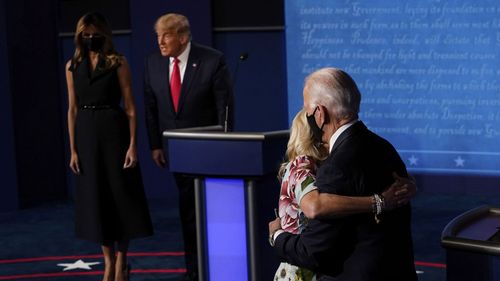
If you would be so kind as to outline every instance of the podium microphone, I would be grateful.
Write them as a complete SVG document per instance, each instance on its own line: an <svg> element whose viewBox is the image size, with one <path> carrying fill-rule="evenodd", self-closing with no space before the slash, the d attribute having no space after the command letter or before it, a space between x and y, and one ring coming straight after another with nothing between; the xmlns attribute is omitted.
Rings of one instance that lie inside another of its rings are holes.
<svg viewBox="0 0 500 281"><path fill-rule="evenodd" d="M240 63L244 61L248 58L248 53L246 52L242 52L241 54L240 52L239 58L236 65L234 73L233 89L237 88L236 87L237 76ZM224 133L225 132L227 132L228 113L229 108L227 104L225 110Z"/></svg>
<svg viewBox="0 0 500 281"><path fill-rule="evenodd" d="M226 105L225 110L225 115L224 128L224 132L227 133L227 129L228 117L228 105Z"/></svg>

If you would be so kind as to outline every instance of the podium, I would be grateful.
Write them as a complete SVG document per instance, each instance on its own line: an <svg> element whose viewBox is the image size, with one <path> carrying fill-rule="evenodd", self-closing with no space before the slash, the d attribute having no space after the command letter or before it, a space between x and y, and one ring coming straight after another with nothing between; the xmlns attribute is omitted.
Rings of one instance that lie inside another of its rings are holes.
<svg viewBox="0 0 500 281"><path fill-rule="evenodd" d="M279 263L273 250L268 243L268 222L274 219L273 209L278 207L280 185L276 175L284 157L289 134L289 130L254 133L230 132L225 134L219 126L164 131L163 136L167 139L169 171L195 177L195 196L197 229L199 280L221 281L228 280L247 280L251 281L272 280Z"/></svg>
<svg viewBox="0 0 500 281"><path fill-rule="evenodd" d="M447 280L452 281L464 281L468 280L483 281L489 281L500 280L500 208L496 208L484 205L468 211L454 218L445 228L442 233L441 242L442 246L446 249L447 275Z"/></svg>

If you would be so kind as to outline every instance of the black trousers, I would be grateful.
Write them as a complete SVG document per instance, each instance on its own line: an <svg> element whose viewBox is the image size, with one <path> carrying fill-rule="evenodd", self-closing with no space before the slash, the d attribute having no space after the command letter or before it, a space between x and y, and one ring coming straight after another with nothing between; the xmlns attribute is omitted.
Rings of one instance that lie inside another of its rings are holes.
<svg viewBox="0 0 500 281"><path fill-rule="evenodd" d="M174 176L179 194L179 210L182 227L185 254L186 268L188 273L198 273L197 263L196 218L195 207L194 184L194 178L182 175L174 172Z"/></svg>

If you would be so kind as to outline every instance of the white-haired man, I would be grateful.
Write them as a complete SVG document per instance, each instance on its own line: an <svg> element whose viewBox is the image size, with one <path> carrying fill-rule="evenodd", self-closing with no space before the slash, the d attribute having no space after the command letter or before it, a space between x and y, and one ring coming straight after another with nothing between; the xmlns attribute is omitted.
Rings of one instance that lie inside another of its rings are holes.
<svg viewBox="0 0 500 281"><path fill-rule="evenodd" d="M279 255L283 260L293 264L311 269L318 273L318 280L381 281L408 281L417 280L414 263L411 229L411 208L408 204L387 212L381 213L380 200L374 200L374 210L375 214L361 214L321 220L310 220L306 229L299 236L281 231L277 221L271 222L269 226L271 241ZM330 156L322 163L317 173L316 184L320 192L352 196L368 196L380 193L393 182L393 171L402 176L407 176L405 165L392 145L387 141L369 130L358 118L361 95L353 79L344 71L334 68L323 68L307 76L303 93L305 109L308 113L308 122L318 145L329 144Z"/></svg>

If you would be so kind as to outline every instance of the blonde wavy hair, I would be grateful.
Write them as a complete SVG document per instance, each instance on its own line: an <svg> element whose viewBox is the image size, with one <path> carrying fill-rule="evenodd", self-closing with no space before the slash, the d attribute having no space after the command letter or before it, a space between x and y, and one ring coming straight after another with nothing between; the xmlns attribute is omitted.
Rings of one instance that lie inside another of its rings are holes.
<svg viewBox="0 0 500 281"><path fill-rule="evenodd" d="M84 14L78 21L74 38L75 50L72 60L75 66L82 62L87 55L87 51L83 43L82 34L88 26L92 26L103 36L105 41L102 48L99 52L99 59L104 59L105 62L104 69L108 69L117 66L121 63L123 56L115 50L112 40L112 31L105 17L99 13L95 12Z"/></svg>
<svg viewBox="0 0 500 281"><path fill-rule="evenodd" d="M297 156L304 155L310 157L317 162L319 162L327 158L328 154L327 148L323 146L319 147L316 147L313 140L313 135L311 130L307 121L307 114L304 108L297 113L292 122L292 125L290 129L290 135L286 152L286 161L281 164L278 174L278 178L281 180L285 172L286 167L290 161L293 161Z"/></svg>

